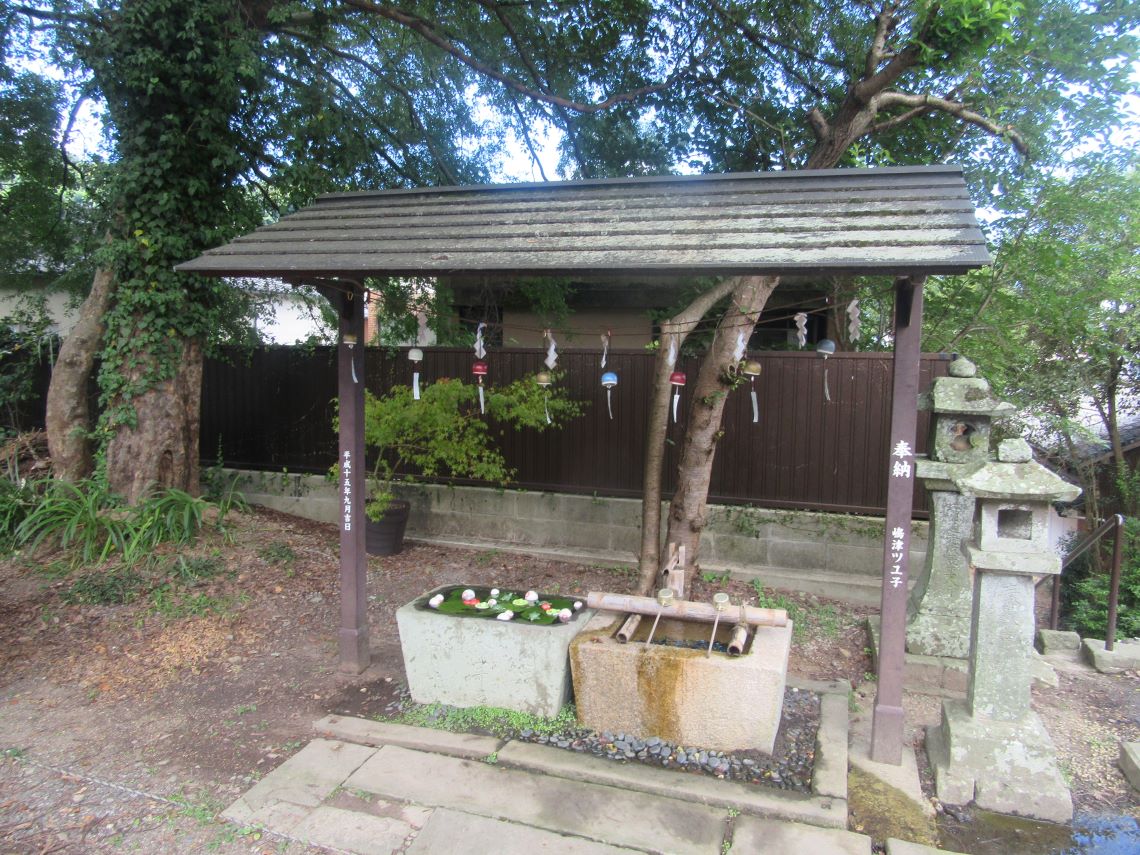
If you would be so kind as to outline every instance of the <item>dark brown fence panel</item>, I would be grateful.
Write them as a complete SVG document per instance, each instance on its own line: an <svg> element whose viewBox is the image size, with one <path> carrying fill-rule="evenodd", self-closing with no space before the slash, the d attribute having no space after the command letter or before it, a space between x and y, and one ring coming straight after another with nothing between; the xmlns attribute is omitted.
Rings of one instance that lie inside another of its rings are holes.
<svg viewBox="0 0 1140 855"><path fill-rule="evenodd" d="M891 382L891 354L838 354L825 361L811 352L760 352L762 372L755 382L761 420L753 424L748 381L729 396L709 494L712 501L880 514L885 505ZM249 354L235 353L229 361L208 360L204 382L201 443L204 463L212 463L219 452L229 466L323 472L335 459L335 352L331 349L266 348ZM619 374L619 384L613 391L613 420L607 414L599 351L567 351L559 356L560 382L573 398L585 403L585 413L558 431L503 430L500 438L504 456L517 471L516 486L528 489L639 497L654 355L642 350L610 352L606 368ZM395 383L410 384L412 367L405 354L368 350L364 382L379 395ZM489 353L489 385L503 384L541 370L541 351L504 349ZM464 349L426 348L420 382L449 377L471 381L471 351ZM694 360L682 363L691 383L681 391L680 423L669 425L665 467L666 491L674 489L685 417L698 367ZM923 356L921 389L944 372L946 363L936 355ZM924 412L919 419L917 450L924 450L929 417ZM926 509L922 490L916 488L916 509ZM830 401L823 395L826 369Z"/></svg>

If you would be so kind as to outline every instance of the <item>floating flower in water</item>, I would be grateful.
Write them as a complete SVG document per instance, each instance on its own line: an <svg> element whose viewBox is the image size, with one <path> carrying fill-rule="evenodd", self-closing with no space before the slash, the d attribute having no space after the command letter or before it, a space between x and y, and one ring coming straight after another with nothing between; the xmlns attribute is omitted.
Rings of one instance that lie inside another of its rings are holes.
<svg viewBox="0 0 1140 855"><path fill-rule="evenodd" d="M486 601L486 604L488 607L497 605L497 600L493 597ZM497 590L493 590L492 593L493 594L497 593Z"/></svg>
<svg viewBox="0 0 1140 855"><path fill-rule="evenodd" d="M538 605L545 611L549 611L552 607L550 602L543 601Z"/></svg>
<svg viewBox="0 0 1140 855"><path fill-rule="evenodd" d="M524 596L525 601L532 603L538 601L538 594L533 590L529 590Z"/></svg>
<svg viewBox="0 0 1140 855"><path fill-rule="evenodd" d="M497 598L500 592L498 588L492 588L489 593L491 598Z"/></svg>
<svg viewBox="0 0 1140 855"><path fill-rule="evenodd" d="M437 594L429 600L429 605L433 608L438 608L444 599L443 594Z"/></svg>
<svg viewBox="0 0 1140 855"><path fill-rule="evenodd" d="M514 612L508 610L502 612L498 614L496 619L504 621L510 621L514 616Z"/></svg>
<svg viewBox="0 0 1140 855"><path fill-rule="evenodd" d="M575 601L573 604L573 609L576 611L580 610L583 606L583 603L580 601Z"/></svg>
<svg viewBox="0 0 1140 855"><path fill-rule="evenodd" d="M461 595L461 600L470 600L476 598L475 592L471 589L465 589Z"/></svg>
<svg viewBox="0 0 1140 855"><path fill-rule="evenodd" d="M572 610L564 608L558 612L558 617L560 621L564 623L568 622L572 619L573 615Z"/></svg>

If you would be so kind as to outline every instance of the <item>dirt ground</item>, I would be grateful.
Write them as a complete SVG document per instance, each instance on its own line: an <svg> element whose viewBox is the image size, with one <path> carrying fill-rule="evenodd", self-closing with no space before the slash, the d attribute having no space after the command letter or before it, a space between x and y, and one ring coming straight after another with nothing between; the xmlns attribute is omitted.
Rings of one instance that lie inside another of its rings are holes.
<svg viewBox="0 0 1140 855"><path fill-rule="evenodd" d="M303 852L304 846L214 821L217 812L310 739L312 722L331 712L367 716L381 713L396 696L403 674L394 609L436 585L463 583L533 588L548 593L583 594L589 590L632 591L636 575L630 568L580 565L490 550L480 551L412 544L396 557L369 559L369 600L374 665L361 676L337 672L337 533L333 527L261 509L226 519L227 534L208 533L182 555L205 562L214 574L157 591L147 582L133 603L113 606L72 603L82 570L69 571L54 557L15 556L0 563L0 853L163 852ZM1115 765L1117 736L1140 740L1140 679L1134 674L1110 678L1078 671L1062 673L1060 690L1035 693L1035 701L1056 740L1080 810L1135 811L1135 799ZM788 595L802 626L792 650L790 673L810 679L864 682L870 667L862 621L871 610L800 595ZM696 582L693 598L707 600L716 589L755 603L753 587L709 576ZM937 699L907 698L908 720L914 728L937 719ZM155 557L156 567L176 561L173 551Z"/></svg>

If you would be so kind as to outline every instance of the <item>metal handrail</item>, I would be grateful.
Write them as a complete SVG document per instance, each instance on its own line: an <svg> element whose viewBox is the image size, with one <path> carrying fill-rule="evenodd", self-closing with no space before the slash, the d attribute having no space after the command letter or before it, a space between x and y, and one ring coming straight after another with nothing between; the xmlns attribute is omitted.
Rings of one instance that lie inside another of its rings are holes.
<svg viewBox="0 0 1140 855"><path fill-rule="evenodd" d="M1124 525L1124 517L1120 514L1115 514L1104 521L1097 529L1078 540L1062 562L1062 571L1111 531L1114 537L1113 557L1111 571L1105 649L1109 651L1113 650L1116 623L1122 559L1122 533ZM1050 620L1050 628L1054 630L1059 629L1060 607L1060 573L1053 580Z"/></svg>

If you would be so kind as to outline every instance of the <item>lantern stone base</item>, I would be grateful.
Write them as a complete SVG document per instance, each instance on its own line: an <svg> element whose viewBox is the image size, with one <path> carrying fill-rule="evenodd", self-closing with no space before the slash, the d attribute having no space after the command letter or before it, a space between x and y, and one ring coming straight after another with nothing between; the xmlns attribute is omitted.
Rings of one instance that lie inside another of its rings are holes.
<svg viewBox="0 0 1140 855"><path fill-rule="evenodd" d="M937 795L943 803L958 805L974 801L979 808L1060 823L1071 822L1073 811L1071 795L1058 768L1054 746L1038 715L1030 710L1019 720L1010 722L970 716L964 701L948 700L943 702L941 724L927 728L926 748L934 773Z"/></svg>
<svg viewBox="0 0 1140 855"><path fill-rule="evenodd" d="M567 624L533 625L520 620L505 621L458 617L416 607L415 603L437 592L433 591L398 609L396 615L409 692L417 703L441 703L459 707L494 706L546 717L555 717L570 699L571 684L567 650L574 637L585 627L594 613L586 608Z"/></svg>
<svg viewBox="0 0 1140 855"><path fill-rule="evenodd" d="M643 643L654 620L644 618L633 640L623 645L613 637L622 616L600 611L569 646L578 719L583 725L599 731L623 732L643 737L656 736L674 743L728 751L753 748L771 754L781 718L792 627L757 627L743 654L737 658L714 652L706 658L705 650ZM712 625L662 619L653 638L708 642ZM720 628L717 639L727 638L728 625Z"/></svg>

